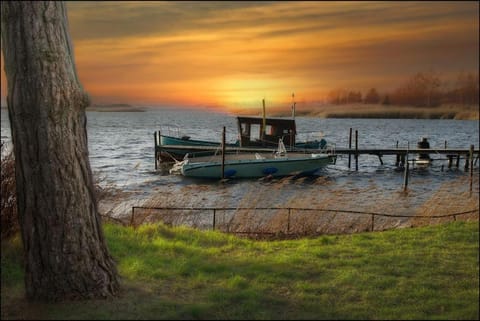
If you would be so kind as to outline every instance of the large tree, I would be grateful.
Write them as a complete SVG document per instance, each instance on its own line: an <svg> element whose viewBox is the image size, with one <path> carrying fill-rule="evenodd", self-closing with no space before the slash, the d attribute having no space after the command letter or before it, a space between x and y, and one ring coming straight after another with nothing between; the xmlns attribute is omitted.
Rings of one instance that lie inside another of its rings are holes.
<svg viewBox="0 0 480 321"><path fill-rule="evenodd" d="M115 264L106 246L94 192L92 174L88 156L85 107L90 102L77 77L68 25L65 3L52 1L13 2L3 1L1 5L2 44L8 88L7 102L16 164L17 204L25 258L25 282L27 298L31 300L45 300L50 301L106 297L115 295L119 288L118 276Z"/></svg>

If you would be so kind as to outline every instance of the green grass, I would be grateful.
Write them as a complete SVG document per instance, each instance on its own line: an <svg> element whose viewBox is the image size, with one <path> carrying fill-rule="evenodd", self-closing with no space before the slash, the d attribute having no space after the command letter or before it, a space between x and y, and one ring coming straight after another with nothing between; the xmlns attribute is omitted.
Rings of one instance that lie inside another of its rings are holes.
<svg viewBox="0 0 480 321"><path fill-rule="evenodd" d="M24 298L21 246L19 239L2 243L1 279L2 283L2 319L275 319L479 319L479 223L455 222L443 225L391 231L284 241L254 241L216 232L204 232L186 228L172 228L159 224L142 226L136 230L115 225L104 225L109 248L118 263L123 289L120 297L114 299L54 304L28 304Z"/></svg>

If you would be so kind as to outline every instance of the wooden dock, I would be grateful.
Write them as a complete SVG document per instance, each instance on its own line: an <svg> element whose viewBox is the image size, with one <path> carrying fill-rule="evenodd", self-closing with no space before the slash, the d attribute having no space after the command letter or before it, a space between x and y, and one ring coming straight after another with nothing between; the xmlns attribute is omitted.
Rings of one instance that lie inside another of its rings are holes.
<svg viewBox="0 0 480 321"><path fill-rule="evenodd" d="M407 147L399 147L398 140L395 148L358 148L358 131L355 129L355 137L354 148L352 148L352 130L350 127L349 144L349 148L338 148L334 145L326 148L317 150L313 149L305 149L293 148L287 149L288 152L313 153L327 153L334 156L341 155L348 155L348 168L351 169L352 159L353 155L355 163L355 170L358 171L359 159L359 155L374 155L378 157L381 165L384 164L382 157L388 155L395 156L395 166L405 171L404 177L403 190L407 190L409 175L410 162L414 168L416 164L423 163L429 165L432 161L443 160L449 161L447 167L451 168L455 162L455 167L459 168L461 159L464 159L464 167L465 171L469 171L470 181L470 192L472 192L473 176L473 167L476 165L479 158L480 150L472 145L468 148L447 148L447 144L446 140L443 148L431 147L426 138L416 144L417 148L410 148L407 141ZM225 145L225 127L222 136L222 143L218 146L202 146L188 145L188 150L194 154L203 152L216 153L222 153L222 167L225 155L236 153L270 153L275 152L275 148L234 147ZM166 154L174 160L170 153L177 151L185 151L186 145L169 145L163 146L158 143L157 134L154 132L155 160L155 168L156 170L163 154L168 150ZM442 155L446 157L442 159L436 158L432 158L431 155ZM444 165L441 165L442 171L444 170ZM418 148L420 147L429 147L427 148Z"/></svg>
<svg viewBox="0 0 480 321"><path fill-rule="evenodd" d="M445 156L444 160L448 160L448 168L452 167L454 162L458 169L461 159L464 159L465 170L477 163L480 154L480 150L474 148L474 145L470 145L470 148L455 148L447 147L447 142L446 140L443 147L430 147L428 141L424 138L428 148L418 148L419 147L426 147L420 142L416 143L417 148L409 148L409 142L406 147L399 147L399 143L397 140L395 148L358 148L358 130L353 134L352 128L350 128L349 135L349 148L338 148L334 145L322 150L293 148L287 149L288 152L313 153L327 153L335 155L348 155L348 168L351 168L351 158L353 155L355 162L355 169L358 170L358 160L360 155L374 155L378 157L380 164L384 165L382 157L390 155L396 156L395 165L401 167L410 161L415 161L414 155L424 156L429 160L438 160L429 156L432 155L441 155ZM224 154L243 153L271 153L275 151L275 148L240 147L225 146L225 143L218 146L209 146L189 145L188 148L193 154L204 152L216 152ZM186 145L169 145L163 146L159 144L159 138L160 133L154 133L155 147L155 169L157 169L157 162L160 161L160 157L165 150L174 151L185 151ZM225 128L222 136L223 142L225 141ZM351 144L354 137L354 148ZM409 155L412 155L412 159L409 159Z"/></svg>
<svg viewBox="0 0 480 321"><path fill-rule="evenodd" d="M337 155L348 155L356 157L363 155L373 155L378 156L382 165L383 163L382 157L388 155L394 155L402 158L409 154L409 155L420 154L431 154L445 155L446 159L468 159L472 150L463 148L432 148L428 149L416 148L346 148L333 148L330 152ZM274 151L274 148L229 147L225 147L225 154L248 152L251 153L269 153ZM189 150L201 152L202 151L221 151L221 148L216 146L193 146L188 146ZM290 151L309 153L317 153L324 152L324 150L302 149L295 149ZM185 149L185 145L168 145L168 150L178 150L180 151ZM473 152L474 158L478 158L480 153L480 149L474 149ZM157 152L162 151L162 146L157 145Z"/></svg>

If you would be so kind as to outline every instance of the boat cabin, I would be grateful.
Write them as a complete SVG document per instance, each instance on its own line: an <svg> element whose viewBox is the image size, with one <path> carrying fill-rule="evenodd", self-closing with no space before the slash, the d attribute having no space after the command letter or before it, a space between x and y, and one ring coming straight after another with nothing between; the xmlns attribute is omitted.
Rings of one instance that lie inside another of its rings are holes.
<svg viewBox="0 0 480 321"><path fill-rule="evenodd" d="M274 146L278 146L279 139L282 138L285 146L291 147L295 146L296 125L294 119L284 119L266 118L264 123L264 118L258 117L237 117L238 123L238 128L240 137L239 141L240 143L240 147L255 146L263 147Z"/></svg>

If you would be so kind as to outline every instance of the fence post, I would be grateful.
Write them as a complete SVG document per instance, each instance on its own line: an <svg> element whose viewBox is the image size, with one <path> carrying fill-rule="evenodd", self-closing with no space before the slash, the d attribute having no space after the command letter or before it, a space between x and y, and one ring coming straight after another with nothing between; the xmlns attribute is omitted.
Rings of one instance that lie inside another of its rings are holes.
<svg viewBox="0 0 480 321"><path fill-rule="evenodd" d="M374 216L372 213L371 226L371 230L373 233L374 229Z"/></svg>
<svg viewBox="0 0 480 321"><path fill-rule="evenodd" d="M290 232L290 220L291 208L288 208L287 223L287 234L291 233Z"/></svg>
<svg viewBox="0 0 480 321"><path fill-rule="evenodd" d="M215 230L216 218L216 210L214 207L213 212L213 230Z"/></svg>
<svg viewBox="0 0 480 321"><path fill-rule="evenodd" d="M134 213L135 207L132 207L132 213L130 222L130 226L133 226L134 220Z"/></svg>

